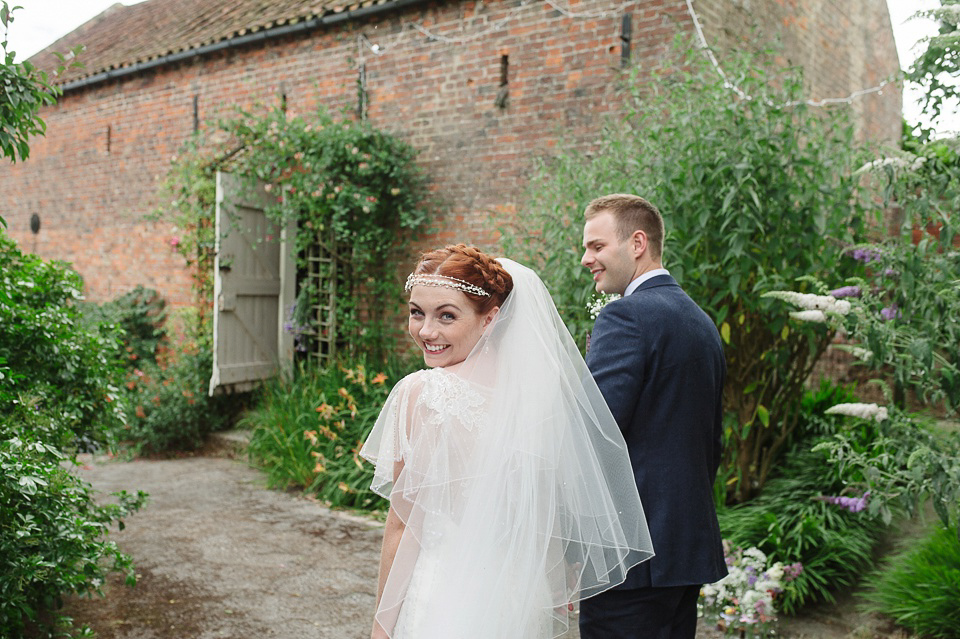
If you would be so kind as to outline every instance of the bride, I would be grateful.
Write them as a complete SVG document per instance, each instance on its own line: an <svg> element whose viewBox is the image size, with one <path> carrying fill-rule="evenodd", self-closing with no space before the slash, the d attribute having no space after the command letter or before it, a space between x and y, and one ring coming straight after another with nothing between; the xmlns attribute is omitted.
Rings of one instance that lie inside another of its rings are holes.
<svg viewBox="0 0 960 639"><path fill-rule="evenodd" d="M390 500L381 556L373 639L547 639L565 633L572 603L622 583L628 569L654 554L622 436L541 280L532 270L506 259L495 260L477 249L460 244L426 253L408 278L410 335L422 351L427 369L408 375L394 387L360 454L376 465L372 489Z"/></svg>

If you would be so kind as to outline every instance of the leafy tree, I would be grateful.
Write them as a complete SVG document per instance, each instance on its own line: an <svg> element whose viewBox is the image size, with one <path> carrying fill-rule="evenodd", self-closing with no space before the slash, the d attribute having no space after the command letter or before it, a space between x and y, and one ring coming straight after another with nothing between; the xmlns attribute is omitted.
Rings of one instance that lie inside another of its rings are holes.
<svg viewBox="0 0 960 639"><path fill-rule="evenodd" d="M10 25L14 20L13 14L20 6L9 7L7 0L0 0L0 22L4 28L0 46L3 55L0 64L0 87L4 88L0 99L0 155L14 162L27 159L29 152L29 136L45 134L46 124L38 113L43 106L54 104L62 91L52 84L47 73L36 68L28 61L16 62L14 51L8 51L7 40ZM55 73L61 73L66 67L66 56L57 54L61 62ZM7 226L4 218L0 215L0 226ZM83 47L77 47L71 54L75 56ZM79 65L76 61L69 66Z"/></svg>
<svg viewBox="0 0 960 639"><path fill-rule="evenodd" d="M29 61L15 62L16 53L8 50L7 36L10 24L14 21L13 12L22 7L10 7L6 0L1 0L0 5L0 22L3 26L3 38L0 46L3 50L3 62L0 66L0 85L5 90L0 102L0 153L14 162L26 159L29 155L28 138L33 135L44 135L47 126L38 114L43 106L54 104L62 91L51 83L47 73L36 69Z"/></svg>
<svg viewBox="0 0 960 639"><path fill-rule="evenodd" d="M947 100L960 96L960 86L956 83L960 70L960 0L941 0L941 8L917 12L914 17L929 17L939 22L939 31L937 35L925 39L926 49L916 60L907 74L907 79L921 85L925 90L924 107L935 120L939 116Z"/></svg>

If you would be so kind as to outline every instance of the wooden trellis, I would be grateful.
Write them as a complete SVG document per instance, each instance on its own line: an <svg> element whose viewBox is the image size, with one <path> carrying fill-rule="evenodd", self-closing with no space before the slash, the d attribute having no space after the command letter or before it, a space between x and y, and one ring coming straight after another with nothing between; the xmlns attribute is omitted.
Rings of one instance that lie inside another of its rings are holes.
<svg viewBox="0 0 960 639"><path fill-rule="evenodd" d="M306 249L306 281L301 284L309 286L313 293L310 300L309 313L311 325L304 334L306 341L306 356L312 365L323 367L333 364L338 351L339 333L337 319L337 291L350 277L348 262L344 257L347 253L337 244L334 234L331 229Z"/></svg>

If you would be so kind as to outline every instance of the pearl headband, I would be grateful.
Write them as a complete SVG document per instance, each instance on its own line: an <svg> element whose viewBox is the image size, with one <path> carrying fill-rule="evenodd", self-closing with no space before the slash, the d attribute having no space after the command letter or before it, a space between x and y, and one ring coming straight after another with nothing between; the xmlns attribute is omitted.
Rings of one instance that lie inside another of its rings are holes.
<svg viewBox="0 0 960 639"><path fill-rule="evenodd" d="M406 279L405 291L410 291L412 287L417 285L449 288L480 296L490 297L490 293L478 286L464 280L438 274L412 274Z"/></svg>

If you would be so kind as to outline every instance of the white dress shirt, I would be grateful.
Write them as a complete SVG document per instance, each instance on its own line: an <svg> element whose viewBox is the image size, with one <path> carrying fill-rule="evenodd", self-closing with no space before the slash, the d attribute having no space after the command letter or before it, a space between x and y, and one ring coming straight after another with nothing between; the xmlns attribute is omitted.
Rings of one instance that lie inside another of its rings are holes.
<svg viewBox="0 0 960 639"><path fill-rule="evenodd" d="M669 271L664 268L657 268L646 272L630 282L630 283L625 290L624 297L631 295L642 283L654 277L661 275L669 275Z"/></svg>

